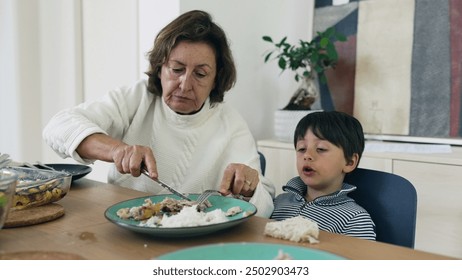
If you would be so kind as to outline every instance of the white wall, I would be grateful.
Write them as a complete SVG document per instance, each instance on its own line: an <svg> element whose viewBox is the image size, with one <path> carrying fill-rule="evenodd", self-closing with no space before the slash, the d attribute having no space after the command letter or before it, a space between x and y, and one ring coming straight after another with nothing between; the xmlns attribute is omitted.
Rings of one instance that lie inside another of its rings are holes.
<svg viewBox="0 0 462 280"><path fill-rule="evenodd" d="M82 22L83 52L83 83L84 99L89 100L96 99L107 93L111 89L124 85L129 85L136 81L140 76L138 72L138 64L137 5L136 1L116 0L105 1L82 0Z"/></svg>
<svg viewBox="0 0 462 280"><path fill-rule="evenodd" d="M273 0L220 0L199 0L193 1L181 0L181 12L196 9L200 9L210 12L217 23L224 29L228 36L237 66L238 79L235 87L225 96L225 100L235 106L247 121L256 139L272 138L273 134L273 117L274 111L286 105L297 86L292 74L288 72L280 76L280 72L275 61L269 64L264 64L264 54L272 46L262 40L262 35L270 35L277 41L287 35L289 41L295 42L300 39L309 39L312 35L312 25L314 6L314 0L293 0L289 1Z"/></svg>
<svg viewBox="0 0 462 280"><path fill-rule="evenodd" d="M30 3L29 9L25 9L26 3L23 1L1 0L0 5L0 54L1 58L0 69L0 120L2 124L1 133L0 152L22 157L29 156L40 156L40 142L38 142L39 149L34 149L28 140L35 138L40 134L40 127L36 127L37 119L41 117L40 98L36 93L40 85L40 77L38 39L37 17L35 13L37 6L34 2ZM30 105L27 110L27 115L22 109L26 102ZM17 13L17 10L24 10L24 13Z"/></svg>
<svg viewBox="0 0 462 280"><path fill-rule="evenodd" d="M288 1L274 0L199 0L195 1L183 0L164 1L160 0L0 0L0 94L1 105L0 118L3 124L0 142L0 152L10 154L16 161L32 161L56 162L73 161L60 159L42 140L41 131L46 123L57 111L77 104L85 100L98 98L113 88L130 84L143 76L147 66L145 55L150 49L155 36L164 25L181 13L193 9L202 9L208 11L227 33L237 65L238 79L236 86L225 96L225 101L234 105L243 115L257 140L270 137L273 133L273 111L285 105L296 86L290 73L280 76L276 64L265 65L263 61L264 53L271 46L260 39L264 34L279 39L288 34L290 41L311 38L314 0L296 0ZM89 178L105 181L107 164L98 162Z"/></svg>
<svg viewBox="0 0 462 280"><path fill-rule="evenodd" d="M79 55L80 38L78 1L62 0L31 1L27 0L0 0L0 7L0 75L0 98L1 102L0 119L2 123L0 146L0 152L9 154L16 161L36 161L48 158L45 154L46 149L41 137L42 126L60 108L68 107L81 101L81 83L79 66L81 59ZM53 153L49 158L57 158Z"/></svg>
<svg viewBox="0 0 462 280"><path fill-rule="evenodd" d="M39 1L38 11L39 41L40 89L35 94L40 97L42 112L41 117L37 119L37 127L42 128L47 123L50 118L60 110L78 104L84 100L83 83L82 37L81 0L47 0L45 1ZM54 153L41 139L41 131L40 138L34 138L34 142L42 143L42 155L38 158L29 158L26 160L33 161L40 160L46 162L64 161Z"/></svg>
<svg viewBox="0 0 462 280"><path fill-rule="evenodd" d="M0 132L0 153L7 153L11 155L19 155L22 146L19 140L20 135L19 130L19 115L17 109L20 103L19 96L18 84L16 80L17 76L18 68L16 63L18 54L17 48L18 46L18 35L19 37L18 27L16 23L17 19L15 14L16 6L14 1L0 0L0 90L0 120L2 124Z"/></svg>
<svg viewBox="0 0 462 280"><path fill-rule="evenodd" d="M180 14L180 2L176 0L167 1L163 0L138 0L138 26L139 52L138 56L139 64L139 72L142 77L146 75L142 74L148 69L149 64L146 55L152 48L153 46L154 39L159 31L167 24Z"/></svg>

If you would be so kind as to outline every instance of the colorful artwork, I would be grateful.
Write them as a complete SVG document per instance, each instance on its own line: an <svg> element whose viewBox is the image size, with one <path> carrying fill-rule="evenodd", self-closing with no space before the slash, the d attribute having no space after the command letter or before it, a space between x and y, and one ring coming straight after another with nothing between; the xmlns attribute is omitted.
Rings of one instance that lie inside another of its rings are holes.
<svg viewBox="0 0 462 280"><path fill-rule="evenodd" d="M337 43L340 59L337 69L328 71L328 84L320 85L321 93L321 105L324 110L339 110L355 115L362 123L367 134L378 134L448 138L462 138L462 1L456 0L380 0L342 1L316 0L314 24L315 32L333 26L348 37L348 41ZM333 5L338 2L344 2L339 5Z"/></svg>

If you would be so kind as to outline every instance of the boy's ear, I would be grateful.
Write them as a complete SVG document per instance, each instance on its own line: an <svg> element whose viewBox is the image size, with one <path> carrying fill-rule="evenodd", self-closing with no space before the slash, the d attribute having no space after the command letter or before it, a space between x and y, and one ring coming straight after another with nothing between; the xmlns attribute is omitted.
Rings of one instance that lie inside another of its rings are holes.
<svg viewBox="0 0 462 280"><path fill-rule="evenodd" d="M344 172L347 173L351 172L352 171L357 167L359 160L359 155L356 153L353 154L353 155L348 161L344 168Z"/></svg>

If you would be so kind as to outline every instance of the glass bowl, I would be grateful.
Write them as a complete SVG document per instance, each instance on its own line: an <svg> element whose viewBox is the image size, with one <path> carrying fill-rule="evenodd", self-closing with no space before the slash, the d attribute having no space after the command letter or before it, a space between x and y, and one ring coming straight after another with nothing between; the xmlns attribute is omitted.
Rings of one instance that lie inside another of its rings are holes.
<svg viewBox="0 0 462 280"><path fill-rule="evenodd" d="M18 177L15 194L13 200L12 209L17 210L44 205L53 202L55 202L63 198L69 192L72 176L70 173L55 171L21 167L9 167L8 169L14 170L17 173Z"/></svg>
<svg viewBox="0 0 462 280"><path fill-rule="evenodd" d="M18 176L14 171L6 169L0 169L0 229L2 228L6 220L13 201L13 194L14 196Z"/></svg>

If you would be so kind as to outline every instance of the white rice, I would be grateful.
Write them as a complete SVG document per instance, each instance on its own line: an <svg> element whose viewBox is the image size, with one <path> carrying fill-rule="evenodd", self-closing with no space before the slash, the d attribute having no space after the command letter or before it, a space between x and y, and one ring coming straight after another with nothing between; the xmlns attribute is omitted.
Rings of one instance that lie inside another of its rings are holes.
<svg viewBox="0 0 462 280"><path fill-rule="evenodd" d="M187 227L200 226L219 223L227 222L228 220L224 212L220 209L216 209L207 213L203 212L198 212L195 207L189 207L185 206L180 212L175 215L169 216L164 214L160 222L159 218L153 217L147 220L146 223L142 223L141 225L149 227Z"/></svg>
<svg viewBox="0 0 462 280"><path fill-rule="evenodd" d="M270 236L277 238L284 239L296 242L300 242L307 241L310 243L319 243L318 239L319 233L319 229L318 224L314 221L304 217L300 216L296 216L285 220L268 222L265 226L264 234Z"/></svg>

